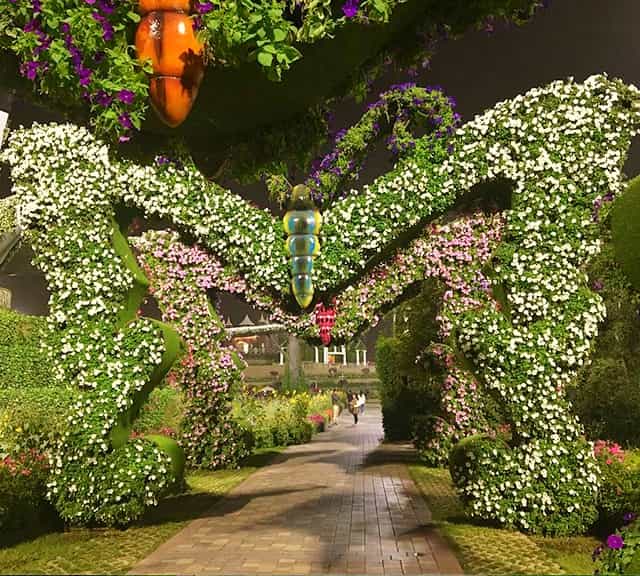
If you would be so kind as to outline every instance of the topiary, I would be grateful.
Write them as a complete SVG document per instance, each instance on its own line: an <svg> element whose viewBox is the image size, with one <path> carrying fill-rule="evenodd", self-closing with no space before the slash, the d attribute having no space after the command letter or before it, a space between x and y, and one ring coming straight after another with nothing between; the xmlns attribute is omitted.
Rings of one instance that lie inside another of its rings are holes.
<svg viewBox="0 0 640 576"><path fill-rule="evenodd" d="M497 522L508 527L521 527L529 532L560 536L585 532L597 519L596 497L591 487L582 482L577 482L570 471L579 468L596 473L595 462L585 462L583 456L588 447L586 442L578 443L574 450L569 450L550 441L534 440L526 446L527 450L514 450L500 437L493 438L487 435L474 435L461 440L453 449L450 456L450 470L453 482L469 516L479 520L491 523ZM492 509L491 521L485 514L486 509ZM525 476L520 472L525 468L530 472Z"/></svg>
<svg viewBox="0 0 640 576"><path fill-rule="evenodd" d="M617 199L612 208L611 215L611 229L616 258L635 289L640 290L640 224L640 175L629 182L625 192Z"/></svg>

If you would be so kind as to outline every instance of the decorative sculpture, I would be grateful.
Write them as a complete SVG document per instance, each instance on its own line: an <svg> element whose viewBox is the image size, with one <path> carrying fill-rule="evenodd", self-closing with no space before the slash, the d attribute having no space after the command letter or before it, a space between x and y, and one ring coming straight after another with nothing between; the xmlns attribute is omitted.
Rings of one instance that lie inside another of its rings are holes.
<svg viewBox="0 0 640 576"><path fill-rule="evenodd" d="M315 308L315 319L316 323L319 327L319 332L321 341L324 346L328 346L331 341L331 330L335 324L336 314L335 308L332 306L326 306L322 303L319 303Z"/></svg>
<svg viewBox="0 0 640 576"><path fill-rule="evenodd" d="M290 206L283 219L284 229L288 236L286 243L287 252L290 257L291 284L293 295L302 309L307 308L313 300L314 288L312 279L313 261L320 251L319 233L322 223L322 218L313 201L310 189L304 185L298 185L293 188Z"/></svg>
<svg viewBox="0 0 640 576"><path fill-rule="evenodd" d="M143 17L138 26L135 41L138 58L151 60L153 69L150 85L150 94L152 106L161 120L171 127L176 127L184 121L190 112L204 74L203 45L196 39L189 13L191 9L190 0L140 0L139 9Z"/></svg>

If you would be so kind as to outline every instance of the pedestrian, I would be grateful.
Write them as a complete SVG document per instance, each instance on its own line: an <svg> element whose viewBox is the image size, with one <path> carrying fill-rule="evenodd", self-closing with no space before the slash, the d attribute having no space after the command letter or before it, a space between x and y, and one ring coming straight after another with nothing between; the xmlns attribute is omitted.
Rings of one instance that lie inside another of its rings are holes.
<svg viewBox="0 0 640 576"><path fill-rule="evenodd" d="M360 415L364 415L366 401L366 397L363 391L361 390L359 394L359 405Z"/></svg>
<svg viewBox="0 0 640 576"><path fill-rule="evenodd" d="M350 413L354 416L354 425L358 424L358 415L359 411L358 400L358 395L349 391L348 399L349 397L348 404Z"/></svg>
<svg viewBox="0 0 640 576"><path fill-rule="evenodd" d="M339 395L337 389L333 389L331 397L332 402L333 414L333 422L336 424L340 413Z"/></svg>

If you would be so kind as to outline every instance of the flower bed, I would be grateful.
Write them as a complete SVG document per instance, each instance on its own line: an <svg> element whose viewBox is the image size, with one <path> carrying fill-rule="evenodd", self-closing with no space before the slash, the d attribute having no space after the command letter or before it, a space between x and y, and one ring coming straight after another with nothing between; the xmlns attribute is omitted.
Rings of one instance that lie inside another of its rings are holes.
<svg viewBox="0 0 640 576"><path fill-rule="evenodd" d="M38 522L40 513L45 504L46 484L49 473L49 461L44 455L33 449L20 453L16 456L6 456L0 459L0 532L15 531L27 528L34 522Z"/></svg>

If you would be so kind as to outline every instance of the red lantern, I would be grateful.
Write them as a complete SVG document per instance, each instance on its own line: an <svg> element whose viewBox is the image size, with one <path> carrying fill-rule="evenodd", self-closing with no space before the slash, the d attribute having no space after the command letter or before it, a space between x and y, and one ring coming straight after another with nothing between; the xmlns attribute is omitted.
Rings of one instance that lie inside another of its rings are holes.
<svg viewBox="0 0 640 576"><path fill-rule="evenodd" d="M335 323L336 313L334 307L325 307L323 303L318 303L314 311L316 324L319 326L320 338L324 346L327 346L331 340L331 331Z"/></svg>

